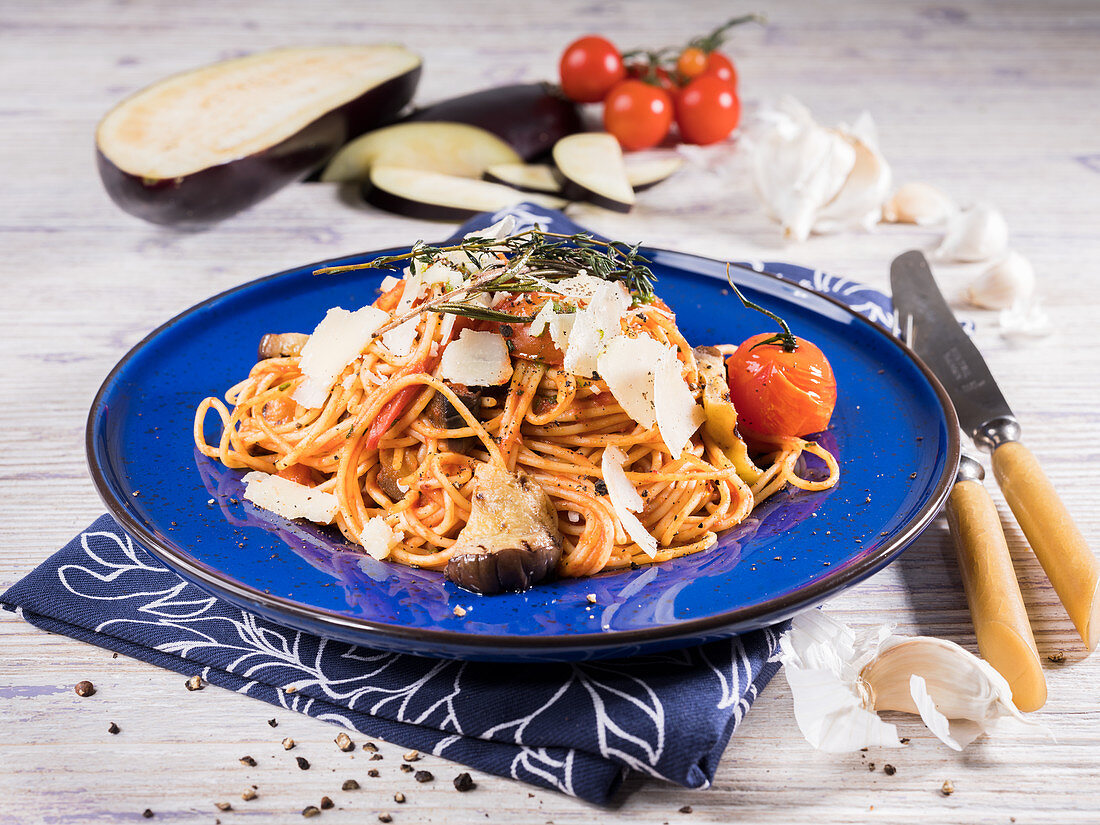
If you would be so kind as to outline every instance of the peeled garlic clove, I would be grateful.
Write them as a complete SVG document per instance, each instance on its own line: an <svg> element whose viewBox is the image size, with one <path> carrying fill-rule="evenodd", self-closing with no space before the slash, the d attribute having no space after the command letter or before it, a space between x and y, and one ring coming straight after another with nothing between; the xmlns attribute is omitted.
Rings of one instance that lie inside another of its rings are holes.
<svg viewBox="0 0 1100 825"><path fill-rule="evenodd" d="M963 262L977 262L987 260L1004 252L1007 248L1008 230L1007 224L1001 212L993 207L982 204L974 207L955 216L949 221L946 233L940 245L933 254L939 260Z"/></svg>
<svg viewBox="0 0 1100 825"><path fill-rule="evenodd" d="M1022 254L1010 250L1007 255L990 267L969 286L966 293L969 301L976 306L988 309L1007 309L1015 305L1027 303L1034 293L1035 277L1033 266Z"/></svg>
<svg viewBox="0 0 1100 825"><path fill-rule="evenodd" d="M938 225L945 222L960 210L954 201L941 190L927 183L915 182L902 185L883 206L882 217L886 223L906 223L924 226Z"/></svg>
<svg viewBox="0 0 1100 825"><path fill-rule="evenodd" d="M894 636L886 625L858 637L848 627L817 610L795 617L790 631L780 640L780 656L794 699L796 719L805 737L818 749L839 753L873 745L897 746L896 727L877 720L877 711L894 710L920 715L936 735L952 747L960 749L981 734L997 728L1014 726L1019 730L1046 730L1024 718L1011 701L1011 690L1006 680L985 662L954 643L931 637Z"/></svg>

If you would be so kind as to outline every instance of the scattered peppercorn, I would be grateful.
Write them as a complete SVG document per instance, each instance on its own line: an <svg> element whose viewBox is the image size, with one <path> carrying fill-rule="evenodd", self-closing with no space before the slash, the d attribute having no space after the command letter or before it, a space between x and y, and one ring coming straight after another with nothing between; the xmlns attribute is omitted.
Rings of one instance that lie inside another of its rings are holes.
<svg viewBox="0 0 1100 825"><path fill-rule="evenodd" d="M434 780L434 775L429 771L425 770L415 771L414 778L418 783L425 783Z"/></svg>
<svg viewBox="0 0 1100 825"><path fill-rule="evenodd" d="M597 604L597 598L595 594L589 593L591 594L587 594L586 599L589 604Z"/></svg>
<svg viewBox="0 0 1100 825"><path fill-rule="evenodd" d="M232 810L232 805L227 802L218 802L214 805L219 811L226 812Z"/></svg>
<svg viewBox="0 0 1100 825"><path fill-rule="evenodd" d="M407 773L412 773L414 770L413 765L405 764L404 763L399 766L401 771Z"/></svg>
<svg viewBox="0 0 1100 825"><path fill-rule="evenodd" d="M903 737L899 740L902 745L908 745L911 740L907 737Z"/></svg>
<svg viewBox="0 0 1100 825"><path fill-rule="evenodd" d="M91 696L95 694L96 690L92 682L83 679L74 686L74 690L77 695L83 697Z"/></svg>
<svg viewBox="0 0 1100 825"><path fill-rule="evenodd" d="M367 775L370 777L375 778L379 776L379 769L372 768L367 771Z"/></svg>
<svg viewBox="0 0 1100 825"><path fill-rule="evenodd" d="M273 718L268 720L267 719L267 723L270 727L274 728L278 726L278 722L277 719Z"/></svg>
<svg viewBox="0 0 1100 825"><path fill-rule="evenodd" d="M322 796L320 803L320 808L325 811L334 807L334 803L332 799L327 796Z"/></svg>
<svg viewBox="0 0 1100 825"><path fill-rule="evenodd" d="M872 772L874 771L876 766L874 762L869 762L867 766L869 771Z"/></svg>
<svg viewBox="0 0 1100 825"><path fill-rule="evenodd" d="M186 688L190 691L202 690L204 686L203 681L200 675L196 674L188 679L186 683Z"/></svg>
<svg viewBox="0 0 1100 825"><path fill-rule="evenodd" d="M372 742L367 742L362 745L362 749L373 753L378 751L377 746Z"/></svg>
<svg viewBox="0 0 1100 825"><path fill-rule="evenodd" d="M594 482L594 489L595 493L599 496L603 496L608 495L608 489L606 483L601 479L599 479Z"/></svg>
<svg viewBox="0 0 1100 825"><path fill-rule="evenodd" d="M953 784L950 780L945 780L940 790L941 794L946 797L951 795L955 791Z"/></svg>
<svg viewBox="0 0 1100 825"><path fill-rule="evenodd" d="M119 734L120 730L119 726L114 722L112 721L108 728L108 733L113 734Z"/></svg>
<svg viewBox="0 0 1100 825"><path fill-rule="evenodd" d="M251 767L255 767L257 763L255 759L249 755L240 758L239 762L243 765Z"/></svg>
<svg viewBox="0 0 1100 825"><path fill-rule="evenodd" d="M1057 651L1047 656L1048 661L1056 664L1060 664L1064 663L1065 659L1065 653L1062 651Z"/></svg>
<svg viewBox="0 0 1100 825"><path fill-rule="evenodd" d="M693 808L689 805L685 805L678 810L679 813L686 814L690 814L693 812Z"/></svg>
<svg viewBox="0 0 1100 825"><path fill-rule="evenodd" d="M155 816L154 812L150 809L146 808L142 813L142 817L147 819Z"/></svg>
<svg viewBox="0 0 1100 825"><path fill-rule="evenodd" d="M315 806L311 805L306 807L302 810L301 815L306 818L310 818L318 816L322 812Z"/></svg>
<svg viewBox="0 0 1100 825"><path fill-rule="evenodd" d="M406 797L404 793L400 791L395 792L393 799L395 803L402 804L406 802Z"/></svg>
<svg viewBox="0 0 1100 825"><path fill-rule="evenodd" d="M402 755L403 760L407 762L413 762L417 761L422 757L418 750L411 750Z"/></svg>
<svg viewBox="0 0 1100 825"><path fill-rule="evenodd" d="M341 732L334 740L340 750L344 752L348 752L354 750L355 744L346 733Z"/></svg>
<svg viewBox="0 0 1100 825"><path fill-rule="evenodd" d="M250 787L245 789L241 795L242 800L246 801L250 801L256 798L257 794L255 789Z"/></svg>
<svg viewBox="0 0 1100 825"><path fill-rule="evenodd" d="M885 764L883 769L885 774L888 776L892 776L896 774L896 767L890 764Z"/></svg>
<svg viewBox="0 0 1100 825"><path fill-rule="evenodd" d="M381 760L385 757L380 753L374 752L371 757L371 761L376 761Z"/></svg>
<svg viewBox="0 0 1100 825"><path fill-rule="evenodd" d="M453 784L456 790L460 792L466 792L475 788L476 784L468 772L459 773L454 779Z"/></svg>
<svg viewBox="0 0 1100 825"><path fill-rule="evenodd" d="M298 766L301 770L307 770L310 768L310 764L306 758L300 756L295 758Z"/></svg>
<svg viewBox="0 0 1100 825"><path fill-rule="evenodd" d="M388 812L383 812L378 815L378 821L384 823L388 823L392 822L392 817Z"/></svg>
<svg viewBox="0 0 1100 825"><path fill-rule="evenodd" d="M295 742L292 738L288 737L282 740L282 745L285 750L289 750L295 748Z"/></svg>

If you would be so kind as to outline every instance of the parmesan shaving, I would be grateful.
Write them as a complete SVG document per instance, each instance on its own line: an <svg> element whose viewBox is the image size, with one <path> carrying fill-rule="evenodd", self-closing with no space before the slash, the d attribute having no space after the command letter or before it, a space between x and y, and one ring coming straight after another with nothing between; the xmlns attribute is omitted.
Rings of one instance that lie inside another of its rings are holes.
<svg viewBox="0 0 1100 825"><path fill-rule="evenodd" d="M705 415L701 406L697 404L682 375L681 363L673 350L661 357L654 374L654 388L653 395L656 420L663 440L673 457L678 459L691 437L703 422Z"/></svg>
<svg viewBox="0 0 1100 825"><path fill-rule="evenodd" d="M621 320L631 303L631 297L623 284L619 282L601 281L587 307L578 311L569 336L569 343L563 366L567 372L585 377L591 377L597 370L597 360L605 345L622 333Z"/></svg>
<svg viewBox="0 0 1100 825"><path fill-rule="evenodd" d="M360 542L369 555L378 560L383 560L389 557L392 547L398 543L399 539L389 525L380 517L373 517L365 524L360 536Z"/></svg>
<svg viewBox="0 0 1100 825"><path fill-rule="evenodd" d="M352 313L339 307L330 309L323 320L317 326L302 350L299 365L305 379L293 393L292 398L306 408L314 409L323 406L340 373L361 354L368 344L374 331L390 318L386 312L368 305Z"/></svg>
<svg viewBox="0 0 1100 825"><path fill-rule="evenodd" d="M457 340L450 343L444 350L440 362L439 375L442 379L471 386L490 386L505 384L512 375L511 361L505 340L501 335L493 332L464 329Z"/></svg>
<svg viewBox="0 0 1100 825"><path fill-rule="evenodd" d="M245 487L244 498L257 506L289 519L303 518L318 524L332 524L339 509L337 496L274 475L253 471L244 476Z"/></svg>
<svg viewBox="0 0 1100 825"><path fill-rule="evenodd" d="M601 460L602 475L615 513L629 537L651 558L655 557L657 550L657 541L633 513L642 511L644 504L643 500L626 476L623 466L627 458L624 452L613 444L605 448Z"/></svg>
<svg viewBox="0 0 1100 825"><path fill-rule="evenodd" d="M670 357L675 361L675 350L647 336L631 337L620 335L609 342L597 359L597 371L618 403L631 418L643 427L652 428L657 422L654 400L654 368L663 358ZM571 349L576 340L579 319L571 337Z"/></svg>

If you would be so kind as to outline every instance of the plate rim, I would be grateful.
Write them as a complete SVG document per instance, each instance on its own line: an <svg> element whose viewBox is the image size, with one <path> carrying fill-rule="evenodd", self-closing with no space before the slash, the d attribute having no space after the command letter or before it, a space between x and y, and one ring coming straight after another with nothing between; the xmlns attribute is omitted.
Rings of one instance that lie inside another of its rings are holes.
<svg viewBox="0 0 1100 825"><path fill-rule="evenodd" d="M673 624L647 628L545 636L523 636L512 634L473 634L438 628L418 628L349 616L326 608L304 605L289 598L267 593L236 580L217 569L180 554L154 536L130 510L128 499L116 497L96 454L96 426L105 411L104 397L119 374L147 345L179 321L234 294L300 272L406 250L409 246L391 246L295 266L233 286L186 308L152 330L126 352L105 377L93 399L85 424L85 453L92 481L109 514L141 545L177 573L185 570L195 584L262 607L266 610L308 625L334 626L368 635L378 634L392 640L413 640L422 645L443 646L473 654L482 649L555 653L583 650L594 654L604 649L672 642L687 636L698 638L750 623L761 615L790 615L801 607L817 604L829 595L859 581L886 566L931 523L951 492L961 454L961 438L957 415L948 393L932 371L909 346L879 325L836 298L770 272L752 269L753 274L829 302L891 342L918 368L932 388L947 420L948 459L928 501L891 541L855 565L834 572L800 588L763 602ZM641 246L641 253L722 264L718 259L660 247ZM800 264L788 264L810 271L815 271Z"/></svg>

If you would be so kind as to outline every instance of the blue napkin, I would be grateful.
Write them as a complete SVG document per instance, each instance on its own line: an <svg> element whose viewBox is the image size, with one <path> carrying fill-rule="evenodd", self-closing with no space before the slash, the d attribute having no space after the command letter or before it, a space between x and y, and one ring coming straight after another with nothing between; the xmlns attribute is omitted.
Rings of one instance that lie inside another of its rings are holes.
<svg viewBox="0 0 1100 825"><path fill-rule="evenodd" d="M607 802L629 770L695 788L708 787L730 737L779 666L774 656L783 625L695 648L623 660L515 666L504 664L436 660L372 650L291 630L225 603L179 577L126 535L111 516L105 515L2 595L0 605L43 629L77 638L299 712L325 719L372 736L461 762L485 772L517 779L599 803ZM885 295L845 280L815 273L806 285L831 294L877 321L888 323L891 307ZM561 214L525 204L510 211L521 229L536 223L564 235L584 231ZM499 221L506 213L480 215L461 228L455 237Z"/></svg>

